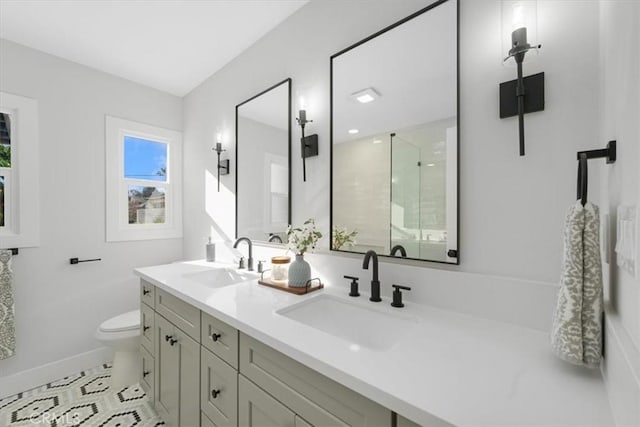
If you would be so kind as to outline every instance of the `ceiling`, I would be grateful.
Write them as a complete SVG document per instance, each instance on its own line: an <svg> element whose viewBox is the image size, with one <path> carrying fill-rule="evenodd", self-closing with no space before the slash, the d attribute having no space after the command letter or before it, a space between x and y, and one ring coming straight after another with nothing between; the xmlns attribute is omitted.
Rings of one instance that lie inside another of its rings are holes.
<svg viewBox="0 0 640 427"><path fill-rule="evenodd" d="M185 95L304 5L308 0L56 0L0 0L0 37L54 55L179 96Z"/></svg>

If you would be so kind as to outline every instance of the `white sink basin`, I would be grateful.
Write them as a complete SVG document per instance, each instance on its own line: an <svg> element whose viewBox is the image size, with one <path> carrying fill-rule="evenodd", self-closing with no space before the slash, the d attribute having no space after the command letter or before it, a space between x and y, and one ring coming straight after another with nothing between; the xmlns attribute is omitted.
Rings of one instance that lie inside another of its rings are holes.
<svg viewBox="0 0 640 427"><path fill-rule="evenodd" d="M226 286L254 279L258 277L256 273L228 268L219 268L193 273L185 273L182 277L213 287L219 287Z"/></svg>
<svg viewBox="0 0 640 427"><path fill-rule="evenodd" d="M418 319L401 313L394 313L390 310L402 310L390 308L387 302L375 303L367 301L364 305L359 301L352 301L325 294L278 310L277 313L284 316L350 342L352 350L357 350L360 346L379 351L384 351L390 349L400 340L402 336L416 325L419 321ZM386 304L387 306L376 307L376 304Z"/></svg>

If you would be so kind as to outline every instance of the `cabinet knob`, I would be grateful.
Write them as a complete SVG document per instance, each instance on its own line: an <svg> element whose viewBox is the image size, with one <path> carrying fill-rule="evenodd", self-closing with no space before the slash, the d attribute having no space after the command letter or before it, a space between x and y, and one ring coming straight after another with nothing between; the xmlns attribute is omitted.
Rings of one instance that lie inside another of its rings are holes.
<svg viewBox="0 0 640 427"><path fill-rule="evenodd" d="M172 335L165 335L165 341L166 341L168 342L171 338L172 340Z"/></svg>
<svg viewBox="0 0 640 427"><path fill-rule="evenodd" d="M143 288L143 295L148 295L150 292L151 291L145 288Z"/></svg>
<svg viewBox="0 0 640 427"><path fill-rule="evenodd" d="M143 378L149 375L150 373L150 371L144 371L143 374Z"/></svg>
<svg viewBox="0 0 640 427"><path fill-rule="evenodd" d="M217 342L220 337L221 339L221 334L217 333L213 333L211 336L211 339L215 342Z"/></svg>
<svg viewBox="0 0 640 427"><path fill-rule="evenodd" d="M212 390L211 393L213 399L216 399L219 394L220 394L221 390L217 389L219 390Z"/></svg>
<svg viewBox="0 0 640 427"><path fill-rule="evenodd" d="M146 330L150 329L150 326L143 326L143 331L148 331Z"/></svg>
<svg viewBox="0 0 640 427"><path fill-rule="evenodd" d="M177 339L173 339L173 338L169 340L170 345L173 346L179 341Z"/></svg>

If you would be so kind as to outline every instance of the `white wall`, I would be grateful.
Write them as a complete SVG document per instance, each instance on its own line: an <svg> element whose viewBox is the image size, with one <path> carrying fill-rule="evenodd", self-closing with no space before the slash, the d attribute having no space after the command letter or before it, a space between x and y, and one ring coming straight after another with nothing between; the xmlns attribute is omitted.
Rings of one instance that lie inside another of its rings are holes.
<svg viewBox="0 0 640 427"><path fill-rule="evenodd" d="M182 102L179 98L0 39L0 90L36 99L39 105L40 205L40 247L21 249L13 261L17 344L16 355L8 360L0 360L0 396L23 390L25 385L35 386L90 366L106 356L93 336L96 327L106 318L136 308L139 304L137 281L132 272L135 267L169 262L182 259L182 239L113 243L105 243L105 114L177 130L182 129ZM69 257L102 258L102 262L70 265ZM55 362L87 352L92 352L63 363Z"/></svg>
<svg viewBox="0 0 640 427"><path fill-rule="evenodd" d="M556 289L562 260L562 230L566 208L575 200L576 150L600 147L603 142L597 137L598 93L589 89L598 85L598 3L590 1L540 1L538 7L539 34L544 47L536 61L525 65L525 74L546 72L546 110L526 116L527 156L518 157L517 119L498 119L498 83L515 78L515 68L503 66L500 30L501 17L500 2L492 0L461 0L460 5L460 242L461 265L453 268L419 262L419 268L401 266L388 261L381 268L383 292L388 294L391 278L401 278L414 289L407 298L456 309L469 310L487 317L522 322L545 330L549 327ZM233 239L233 174L222 179L225 190L220 193L209 190L216 182L206 175L212 173L216 159L210 154L216 127L226 128L229 141L233 141L234 105L286 77L293 77L294 104L300 94L308 100L308 117L314 120L306 132L319 134L320 155L307 161L307 183L302 183L299 144L293 143L293 222L298 223L315 216L320 227L328 236L329 212L329 56L428 4L429 0L348 2L311 2L184 98L185 160L190 166L185 175L185 212L192 212L191 220L185 224L185 258L203 258L205 237L212 230ZM316 267L323 266L325 275L346 288L343 273L368 277L368 272L361 271L360 256L317 255ZM439 269L482 274L476 275L447 274ZM591 194L597 194L597 179L592 179ZM299 137L299 127L295 126L294 141ZM321 244L328 247L328 237Z"/></svg>
<svg viewBox="0 0 640 427"><path fill-rule="evenodd" d="M600 103L601 127L599 135L602 141L617 139L618 157L614 165L604 166L601 161L598 169L592 168L590 174L600 174L603 190L600 204L602 217L609 213L610 221L609 226L610 246L615 248L616 224L616 212L619 205L638 205L640 200L640 61L637 54L640 43L640 2L601 2L600 72ZM608 263L604 265L605 291L607 322L604 372L614 416L618 425L640 426L640 276L636 270L635 278L617 265L613 251ZM640 251L636 263L640 266Z"/></svg>

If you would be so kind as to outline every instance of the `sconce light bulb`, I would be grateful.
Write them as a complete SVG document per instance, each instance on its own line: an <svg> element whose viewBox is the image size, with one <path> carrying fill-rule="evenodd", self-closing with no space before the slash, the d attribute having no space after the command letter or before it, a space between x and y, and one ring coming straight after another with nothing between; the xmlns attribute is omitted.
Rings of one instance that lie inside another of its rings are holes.
<svg viewBox="0 0 640 427"><path fill-rule="evenodd" d="M218 132L217 134L216 132L216 143L221 143L222 141L222 134Z"/></svg>
<svg viewBox="0 0 640 427"><path fill-rule="evenodd" d="M300 96L299 101L299 109L301 110L305 110L306 104L305 105L305 100L303 96Z"/></svg>
<svg viewBox="0 0 640 427"><path fill-rule="evenodd" d="M513 5L512 14L512 30L516 30L522 28L526 26L525 22L524 5L520 2L518 2Z"/></svg>

